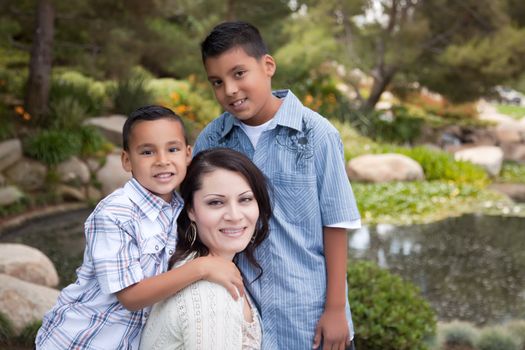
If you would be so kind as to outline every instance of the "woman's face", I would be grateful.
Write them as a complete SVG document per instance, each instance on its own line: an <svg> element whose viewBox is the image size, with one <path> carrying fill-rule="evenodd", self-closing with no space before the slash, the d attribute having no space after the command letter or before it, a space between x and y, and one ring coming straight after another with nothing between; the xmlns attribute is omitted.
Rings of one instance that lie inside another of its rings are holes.
<svg viewBox="0 0 525 350"><path fill-rule="evenodd" d="M202 188L194 193L193 202L193 208L188 211L189 218L196 223L199 237L202 243L208 247L210 255L220 256L232 260L235 254L244 250L249 243L254 233L259 213L259 207L251 188L243 176L236 172L223 169L218 169L202 176Z"/></svg>

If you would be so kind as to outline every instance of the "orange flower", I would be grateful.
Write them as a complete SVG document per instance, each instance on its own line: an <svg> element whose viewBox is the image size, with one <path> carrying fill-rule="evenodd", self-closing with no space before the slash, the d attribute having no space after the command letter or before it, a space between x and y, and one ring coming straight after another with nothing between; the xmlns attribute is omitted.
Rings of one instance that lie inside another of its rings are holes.
<svg viewBox="0 0 525 350"><path fill-rule="evenodd" d="M173 92L172 92L170 96L171 98L174 102L178 102L180 99L180 94L175 91Z"/></svg>
<svg viewBox="0 0 525 350"><path fill-rule="evenodd" d="M31 115L29 113L25 112L24 112L22 116L23 120L28 121L31 119Z"/></svg>
<svg viewBox="0 0 525 350"><path fill-rule="evenodd" d="M314 100L313 96L309 94L307 96L306 94L305 101L305 105L311 105Z"/></svg>
<svg viewBox="0 0 525 350"><path fill-rule="evenodd" d="M24 114L25 111L24 110L23 106L16 106L14 110L16 111L14 112L20 115Z"/></svg>

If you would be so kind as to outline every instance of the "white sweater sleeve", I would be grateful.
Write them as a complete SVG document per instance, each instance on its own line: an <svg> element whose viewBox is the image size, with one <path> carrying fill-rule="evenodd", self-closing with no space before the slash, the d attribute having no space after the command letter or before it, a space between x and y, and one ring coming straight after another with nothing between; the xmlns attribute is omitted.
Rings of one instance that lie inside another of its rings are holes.
<svg viewBox="0 0 525 350"><path fill-rule="evenodd" d="M177 349L196 350L216 349L221 350L242 350L242 326L243 322L242 299L235 301L223 286L206 281L199 281L184 289L172 297L154 306L142 334L140 349L158 349L173 350Z"/></svg>

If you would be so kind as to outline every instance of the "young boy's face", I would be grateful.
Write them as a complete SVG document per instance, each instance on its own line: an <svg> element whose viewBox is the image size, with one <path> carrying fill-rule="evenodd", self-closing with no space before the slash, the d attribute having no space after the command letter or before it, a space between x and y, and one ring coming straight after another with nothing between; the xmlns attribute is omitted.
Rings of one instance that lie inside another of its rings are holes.
<svg viewBox="0 0 525 350"><path fill-rule="evenodd" d="M223 108L248 125L259 125L271 119L279 107L279 100L271 94L271 78L275 72L276 65L271 55L265 55L259 59L249 56L242 47L235 47L215 57L210 57L205 60L205 67L208 79L212 85L216 98Z"/></svg>
<svg viewBox="0 0 525 350"><path fill-rule="evenodd" d="M122 151L122 165L125 170L132 173L134 178L143 186L154 194L169 202L172 197L172 192L182 181L186 174L187 167L191 159L191 147L186 144L182 125L177 121L166 118L150 121L140 121L133 125L129 139L129 151Z"/></svg>

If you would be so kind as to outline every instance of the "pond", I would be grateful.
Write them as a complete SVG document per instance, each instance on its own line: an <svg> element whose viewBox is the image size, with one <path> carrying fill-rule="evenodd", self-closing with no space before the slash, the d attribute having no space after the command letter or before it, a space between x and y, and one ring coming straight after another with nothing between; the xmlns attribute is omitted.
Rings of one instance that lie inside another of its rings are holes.
<svg viewBox="0 0 525 350"><path fill-rule="evenodd" d="M430 224L406 226L379 225L374 227L366 227L349 234L349 260L365 259L373 261L419 286L424 296L432 304L441 320L462 319L478 324L498 323L511 318L525 319L525 218L467 215ZM83 224L91 210L83 209L31 221L18 228L6 232L0 236L0 242L17 242L36 247L50 257L61 277L60 288L75 280L75 269L81 264L84 246Z"/></svg>
<svg viewBox="0 0 525 350"><path fill-rule="evenodd" d="M440 320L462 319L480 325L496 323L515 318L525 319L525 218L472 215L468 215L423 225L399 226L380 225L370 228L365 227L350 234L349 245L351 259L365 259L373 261L419 286L426 299L430 301L436 311Z"/></svg>

